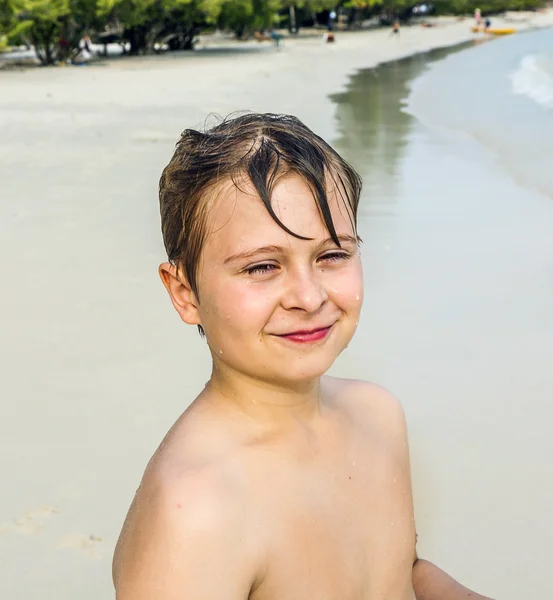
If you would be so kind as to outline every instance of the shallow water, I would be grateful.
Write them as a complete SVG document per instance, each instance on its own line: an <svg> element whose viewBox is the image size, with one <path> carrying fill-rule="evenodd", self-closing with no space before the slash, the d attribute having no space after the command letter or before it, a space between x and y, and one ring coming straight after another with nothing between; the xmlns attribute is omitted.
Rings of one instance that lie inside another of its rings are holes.
<svg viewBox="0 0 553 600"><path fill-rule="evenodd" d="M343 376L367 377L391 389L403 402L409 422L420 555L429 558L478 591L504 600L545 597L551 592L548 568L553 527L553 471L550 460L553 450L549 424L553 416L553 199L517 184L501 160L462 127L472 114L467 106L490 104L472 84L472 70L464 67L465 61L482 65L495 73L490 56L506 57L499 41L460 52L424 55L356 74L344 94L334 97L340 136L335 142L366 179L359 220L366 279L365 311L356 337L334 369ZM409 111L423 111L423 121L403 110L413 87ZM517 125L526 136L526 116ZM428 62L445 57L427 72ZM456 119L457 127L440 127Z"/></svg>
<svg viewBox="0 0 553 600"><path fill-rule="evenodd" d="M553 149L553 29L545 29L507 37L454 56L436 65L415 83L408 104L409 110L427 125L471 137L487 148L495 157L499 165L521 184L553 197L553 172L550 166Z"/></svg>

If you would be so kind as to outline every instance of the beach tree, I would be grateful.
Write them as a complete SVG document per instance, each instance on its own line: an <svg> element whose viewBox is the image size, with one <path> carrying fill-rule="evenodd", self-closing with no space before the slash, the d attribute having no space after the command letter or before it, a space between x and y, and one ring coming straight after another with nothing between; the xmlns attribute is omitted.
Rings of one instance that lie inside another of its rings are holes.
<svg viewBox="0 0 553 600"><path fill-rule="evenodd" d="M27 31L38 58L43 65L55 64L68 50L62 35L64 19L69 16L70 12L69 0L26 0L22 3L19 18L27 24Z"/></svg>
<svg viewBox="0 0 553 600"><path fill-rule="evenodd" d="M435 9L438 14L473 14L476 8L480 8L482 14L488 15L493 14L498 14L507 10L515 11L520 10L534 10L546 4L544 0L434 0Z"/></svg>
<svg viewBox="0 0 553 600"><path fill-rule="evenodd" d="M22 37L33 44L38 60L44 65L49 65L66 60L77 52L81 38L88 28L95 26L97 9L95 0L1 0L0 11L0 27L6 27L8 36L14 40Z"/></svg>
<svg viewBox="0 0 553 600"><path fill-rule="evenodd" d="M130 46L129 54L137 54L151 51L158 45L165 46L173 50L185 50L192 49L198 34L203 29L210 27L218 27L234 31L240 37L246 32L271 27L282 0L99 0L99 12L113 31L117 31Z"/></svg>
<svg viewBox="0 0 553 600"><path fill-rule="evenodd" d="M112 31L118 32L124 40L130 44L130 54L137 54L144 50L148 43L148 34L154 25L156 18L160 18L164 8L154 0L98 0L98 12Z"/></svg>
<svg viewBox="0 0 553 600"><path fill-rule="evenodd" d="M118 31L123 39L130 44L129 54L135 54L144 53L152 50L158 42L166 44L172 49L192 49L195 37L203 25L209 20L214 21L219 16L222 0L99 0L99 12L114 31Z"/></svg>
<svg viewBox="0 0 553 600"><path fill-rule="evenodd" d="M278 16L278 12L281 5L280 0L226 0L221 3L221 9L217 21L218 28L232 30L238 39L240 39L255 31L261 31L273 27Z"/></svg>
<svg viewBox="0 0 553 600"><path fill-rule="evenodd" d="M305 19L310 19L315 25L317 22L317 14L334 9L339 7L341 1L333 0L281 0L282 6L282 10L287 10L288 14L288 28L291 33L298 33L300 24Z"/></svg>
<svg viewBox="0 0 553 600"><path fill-rule="evenodd" d="M0 48L14 42L24 31L28 26L18 18L23 11L23 0L0 0Z"/></svg>

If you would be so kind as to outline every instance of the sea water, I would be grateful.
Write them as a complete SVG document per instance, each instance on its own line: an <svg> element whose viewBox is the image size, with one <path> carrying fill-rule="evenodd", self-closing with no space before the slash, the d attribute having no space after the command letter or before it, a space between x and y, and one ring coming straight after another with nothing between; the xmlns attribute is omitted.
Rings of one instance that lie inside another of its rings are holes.
<svg viewBox="0 0 553 600"><path fill-rule="evenodd" d="M553 196L553 170L550 165L553 154L553 30L547 29L502 38L459 54L452 55L435 65L414 83L406 109L425 124L472 137L492 153L503 168L521 184Z"/></svg>

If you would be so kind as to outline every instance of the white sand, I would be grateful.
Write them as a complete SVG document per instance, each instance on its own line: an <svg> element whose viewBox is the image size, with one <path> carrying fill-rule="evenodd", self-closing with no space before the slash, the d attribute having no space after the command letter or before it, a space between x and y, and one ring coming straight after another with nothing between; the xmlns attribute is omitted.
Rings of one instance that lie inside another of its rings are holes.
<svg viewBox="0 0 553 600"><path fill-rule="evenodd" d="M326 95L341 90L353 70L421 51L470 39L469 23L443 19L436 28L403 28L400 40L390 39L386 30L338 35L336 45L322 44L320 37L286 41L281 51L255 44L210 47L196 54L129 59L104 66L0 72L0 264L3 280L0 308L1 353L0 462L3 484L0 499L0 597L7 599L97 600L111 597L110 564L112 551L125 513L146 462L166 430L204 384L209 372L207 353L195 330L181 326L157 278L156 267L163 257L157 209L157 181L181 129L201 123L208 113L248 109L294 113L330 141L336 136L332 104ZM433 413L433 406L448 398L403 397L425 385L407 383L412 372L387 373L386 365L371 368L385 375L389 387L396 381L411 418L421 553L440 562L483 589L516 600L505 581L532 580L531 572L513 573L514 564L494 560L495 552L509 543L525 556L532 555L532 540L504 534L498 539L497 513L506 521L500 530L509 531L511 518L521 507L510 504L509 485L517 486L532 465L507 463L501 453L480 457L470 448L495 447L504 442L496 429L470 426L473 404L455 407L465 417L456 422L447 411ZM360 342L337 367L337 372L363 376L367 369ZM529 395L552 382L543 358L536 349L529 362L539 364L538 377L529 386ZM546 510L539 489L527 490L527 511ZM429 351L421 359L431 380L440 356ZM542 13L516 27L553 24L552 13ZM416 338L422 324L407 322L403 337ZM361 330L359 340L369 339L375 348L386 341ZM523 432L513 444L532 444L534 434ZM477 381L486 365L482 363L464 377ZM522 405L509 398L518 408L500 418L515 420ZM376 276L386 273L387 263L374 265ZM435 432L454 431L455 446L448 445L449 434ZM482 526L493 513L495 527ZM439 447L430 446L425 440L437 440ZM449 336L447 327L436 335Z"/></svg>

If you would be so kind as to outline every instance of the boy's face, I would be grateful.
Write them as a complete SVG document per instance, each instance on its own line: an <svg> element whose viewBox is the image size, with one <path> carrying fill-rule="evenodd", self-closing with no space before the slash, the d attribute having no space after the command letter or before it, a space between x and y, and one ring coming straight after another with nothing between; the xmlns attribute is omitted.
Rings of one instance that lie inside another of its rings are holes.
<svg viewBox="0 0 553 600"><path fill-rule="evenodd" d="M260 200L252 194L242 192L230 183L220 191L209 212L208 231L198 271L199 300L196 304L198 319L204 329L215 362L218 367L266 381L296 383L323 375L351 339L356 329L363 297L362 269L356 236L341 200L332 191L328 195L333 221L343 248L337 247L330 237L308 186L296 175L281 180L274 188L272 205L280 221L292 231L312 240L300 240L288 234L273 220Z"/></svg>

